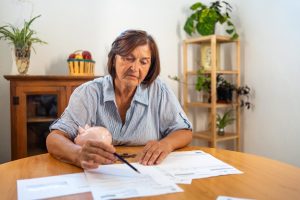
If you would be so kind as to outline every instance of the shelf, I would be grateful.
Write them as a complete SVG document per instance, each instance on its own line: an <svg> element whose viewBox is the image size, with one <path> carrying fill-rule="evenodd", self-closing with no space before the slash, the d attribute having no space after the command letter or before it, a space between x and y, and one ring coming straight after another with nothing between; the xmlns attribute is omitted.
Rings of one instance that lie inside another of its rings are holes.
<svg viewBox="0 0 300 200"><path fill-rule="evenodd" d="M48 122L52 122L56 120L56 118L50 117L30 117L27 119L27 123L35 123Z"/></svg>
<svg viewBox="0 0 300 200"><path fill-rule="evenodd" d="M216 73L219 74L237 74L240 72L237 70L217 70ZM188 70L187 75L197 75L197 71L195 70L191 71L189 71ZM204 74L210 74L211 72L210 70L206 70L205 69Z"/></svg>
<svg viewBox="0 0 300 200"><path fill-rule="evenodd" d="M208 108L212 107L212 104L211 103L195 102L188 102L186 105L189 107L203 107ZM217 108L223 108L236 107L239 105L236 103L232 103L228 104L224 103L220 103L218 104L217 102L216 107Z"/></svg>
<svg viewBox="0 0 300 200"><path fill-rule="evenodd" d="M232 40L230 36L211 35L209 36L202 36L197 38L193 38L184 40L184 43L189 44L195 44L206 43L210 43L213 38L216 37L216 41L220 43L224 43L235 42L238 40Z"/></svg>
<svg viewBox="0 0 300 200"><path fill-rule="evenodd" d="M212 141L212 136L209 131L204 131L200 132L195 132L193 133L193 137L196 138L203 139L208 141ZM224 136L220 136L218 134L216 140L217 142L221 141L224 141L231 140L239 138L239 137L236 133L232 133L226 132Z"/></svg>
<svg viewBox="0 0 300 200"><path fill-rule="evenodd" d="M240 149L240 117L239 96L235 93L231 103L222 103L218 101L218 86L217 77L224 74L224 78L230 78L229 81L237 87L240 87L241 78L240 65L240 39L232 40L230 36L210 35L208 36L203 36L196 38L190 38L183 41L183 83L188 83L183 85L183 100L184 104L183 107L186 112L192 111L191 107L197 107L205 109L205 113L207 118L207 124L210 124L210 130L194 130L193 137L204 140L209 141L208 145L211 147L217 147L217 142L231 140L235 141L235 145L234 148L239 151ZM200 73L210 78L210 93L212 102L208 103L208 96L206 92L195 95L190 85L197 79L199 69L191 65L190 63L198 63L199 66L205 66L205 70ZM218 136L217 131L217 116L225 111L221 109L234 109L234 116L235 120L233 125L235 132L233 133L228 132L223 136ZM191 115L197 115L194 111ZM220 54L225 51L227 53ZM203 115L199 115L199 116L203 117Z"/></svg>

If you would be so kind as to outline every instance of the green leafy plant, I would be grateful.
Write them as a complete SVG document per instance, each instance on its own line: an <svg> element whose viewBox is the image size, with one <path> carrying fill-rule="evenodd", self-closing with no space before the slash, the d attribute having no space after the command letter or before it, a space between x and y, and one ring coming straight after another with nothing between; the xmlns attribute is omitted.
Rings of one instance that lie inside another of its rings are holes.
<svg viewBox="0 0 300 200"><path fill-rule="evenodd" d="M215 27L218 22L222 24L226 23L228 28L227 27L226 31L230 36L231 34L231 39L237 39L239 35L237 34L236 29L234 25L230 20L231 18L229 13L233 10L230 4L224 1L220 2L219 0L212 2L210 6L204 5L203 3L199 2L193 4L190 8L193 12L187 19L185 23L184 28L185 32L191 35L197 31L202 36L214 34L215 32ZM225 11L223 14L222 11L223 6L225 6Z"/></svg>
<svg viewBox="0 0 300 200"><path fill-rule="evenodd" d="M209 93L211 92L211 78L209 74L205 73L205 71L203 67L197 71L197 77L196 81L195 88L197 91L201 91L201 90L205 91ZM235 86L223 78L221 74L218 74L217 77L217 89L223 88L228 89L229 89L231 93L234 89L235 91Z"/></svg>
<svg viewBox="0 0 300 200"><path fill-rule="evenodd" d="M206 92L210 93L211 89L211 77L207 74L204 73L204 68L200 68L197 72L197 78L195 86L195 88L197 91L201 91L202 90Z"/></svg>
<svg viewBox="0 0 300 200"><path fill-rule="evenodd" d="M28 70L30 59L31 47L35 52L35 50L32 46L32 44L36 43L45 44L47 43L43 41L35 36L36 32L30 28L30 26L33 22L35 20L41 16L42 15L38 15L27 22L28 21L24 21L24 25L21 29L10 24L0 27L0 40L6 40L15 46L14 47L15 59L17 68L20 74L26 74Z"/></svg>
<svg viewBox="0 0 300 200"><path fill-rule="evenodd" d="M238 87L235 85L226 80L222 75L223 74L218 74L217 77L217 102L220 103L232 103L233 92L236 92L236 96L237 94L240 98L240 106L241 108L246 107L244 108L250 109L253 105L250 101L250 95L251 89L247 85ZM200 68L197 72L197 77L195 85L195 90L198 91L202 91L207 92L210 96L211 90L211 78L209 74L205 72L204 68ZM175 76L169 76L170 79L177 81L184 84L188 84L186 83L181 81L179 77ZM210 102L210 98L209 96L208 101L209 102Z"/></svg>
<svg viewBox="0 0 300 200"><path fill-rule="evenodd" d="M30 49L32 46L32 44L37 43L45 44L47 43L43 41L35 36L36 32L30 28L30 26L34 20L40 17L42 15L38 15L27 22L28 21L24 21L24 26L20 29L10 24L0 27L0 40L6 40L13 44L14 45L16 49Z"/></svg>
<svg viewBox="0 0 300 200"><path fill-rule="evenodd" d="M204 73L204 69L202 68L197 71L197 79L195 84L195 90L200 91L204 91L210 93L211 89L211 79L209 75ZM184 84L188 84L186 83L181 81L179 77L177 76L171 76L169 75L168 77L173 80L177 81Z"/></svg>
<svg viewBox="0 0 300 200"><path fill-rule="evenodd" d="M250 102L250 94L251 90L249 86L246 86L248 85L238 87L235 85L226 80L222 75L223 74L218 74L217 77L217 101L220 103L231 103L232 101L233 92L237 92L236 93L240 98L240 106L249 109L254 105ZM210 93L211 91L211 78L209 74L205 74L205 72L204 68L200 68L197 72L197 77L196 81L195 88L198 91L204 91Z"/></svg>
<svg viewBox="0 0 300 200"><path fill-rule="evenodd" d="M232 124L235 119L235 118L232 117L232 114L233 110L229 110L225 112L222 116L219 114L217 114L217 122L218 134L220 135L224 135L224 128L229 125Z"/></svg>

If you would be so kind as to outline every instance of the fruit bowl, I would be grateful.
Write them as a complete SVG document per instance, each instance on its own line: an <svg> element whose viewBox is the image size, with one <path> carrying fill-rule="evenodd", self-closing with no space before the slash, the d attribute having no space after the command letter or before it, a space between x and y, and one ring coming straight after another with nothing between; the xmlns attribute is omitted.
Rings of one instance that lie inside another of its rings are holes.
<svg viewBox="0 0 300 200"><path fill-rule="evenodd" d="M92 60L91 52L79 50L69 55L69 56L68 60L67 60L69 68L69 74L75 76L92 76L94 75L94 71L95 61Z"/></svg>

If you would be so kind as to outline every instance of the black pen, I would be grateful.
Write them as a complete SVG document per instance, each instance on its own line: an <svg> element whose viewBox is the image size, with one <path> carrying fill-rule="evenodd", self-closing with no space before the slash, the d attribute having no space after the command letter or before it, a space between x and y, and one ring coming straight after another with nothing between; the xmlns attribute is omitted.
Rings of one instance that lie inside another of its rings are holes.
<svg viewBox="0 0 300 200"><path fill-rule="evenodd" d="M140 173L136 168L123 158L118 154L117 153L113 153L118 159L126 164L131 168L138 173Z"/></svg>

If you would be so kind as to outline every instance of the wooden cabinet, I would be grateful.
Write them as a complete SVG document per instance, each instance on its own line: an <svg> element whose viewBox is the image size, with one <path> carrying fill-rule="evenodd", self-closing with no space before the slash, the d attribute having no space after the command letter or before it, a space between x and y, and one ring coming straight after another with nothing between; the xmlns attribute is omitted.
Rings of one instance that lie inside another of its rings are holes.
<svg viewBox="0 0 300 200"><path fill-rule="evenodd" d="M71 94L74 89L81 84L95 78L94 76L41 76L19 75L4 75L5 78L10 81L10 98L11 120L11 148L12 160L21 158L46 152L45 140L49 132L49 125L60 116L66 107Z"/></svg>
<svg viewBox="0 0 300 200"><path fill-rule="evenodd" d="M206 108L208 115L208 122L209 126L207 126L206 130L194 130L193 137L207 141L211 147L216 147L218 142L233 140L235 141L235 149L240 151L240 113L239 98L236 94L236 96L232 103L217 103L217 76L220 75L229 77L233 83L238 87L240 86L240 40L231 40L230 37L224 36L212 35L202 37L184 40L183 45L183 69L184 81L183 92L184 108L187 113L194 107ZM205 45L210 45L211 50L210 55L211 64L210 69L207 69L203 72L211 77L211 83L210 102L193 101L190 97L192 92L195 93L195 89L191 90L188 83L190 79L197 77L197 70L202 65L200 57L201 49L198 55L195 49ZM234 131L230 132L225 132L225 136L219 136L217 133L217 115L220 111L224 113L226 109L234 109ZM227 63L223 60L229 57L233 60L227 67ZM199 60L196 67L191 66L195 59ZM218 63L223 63L223 66L222 66ZM231 45L231 47L225 46L227 45ZM224 55L221 57L217 56L219 55Z"/></svg>

